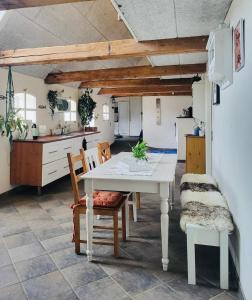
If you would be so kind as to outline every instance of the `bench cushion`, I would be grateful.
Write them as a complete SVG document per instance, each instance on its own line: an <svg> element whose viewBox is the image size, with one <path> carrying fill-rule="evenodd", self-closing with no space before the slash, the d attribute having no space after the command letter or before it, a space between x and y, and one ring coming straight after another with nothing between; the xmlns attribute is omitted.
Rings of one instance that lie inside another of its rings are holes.
<svg viewBox="0 0 252 300"><path fill-rule="evenodd" d="M181 183L182 185L185 182L202 183L211 184L216 186L217 188L217 183L214 178L210 175L204 174L195 174L187 173L182 176Z"/></svg>
<svg viewBox="0 0 252 300"><path fill-rule="evenodd" d="M181 205L183 209L187 203L194 202L198 202L203 204L207 206L219 206L228 209L228 205L226 201L220 192L213 191L209 192L194 192L190 190L187 190L182 192L180 197L181 201Z"/></svg>
<svg viewBox="0 0 252 300"><path fill-rule="evenodd" d="M186 232L186 225L189 224L199 225L203 226L208 229L220 231L227 230L230 232L234 230L232 219L230 213L228 209L220 206L208 206L200 202L187 202L184 206L182 210L180 222L180 226L183 231Z"/></svg>

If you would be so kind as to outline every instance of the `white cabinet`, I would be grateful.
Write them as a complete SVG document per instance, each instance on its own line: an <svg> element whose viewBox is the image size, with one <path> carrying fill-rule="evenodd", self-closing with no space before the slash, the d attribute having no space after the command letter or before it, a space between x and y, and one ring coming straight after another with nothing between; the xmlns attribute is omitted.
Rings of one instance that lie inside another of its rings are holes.
<svg viewBox="0 0 252 300"><path fill-rule="evenodd" d="M210 81L215 83L219 85L223 89L224 89L233 83L233 50L232 29L224 25L219 28L213 32L211 32L209 38L207 46L208 54L208 76Z"/></svg>
<svg viewBox="0 0 252 300"><path fill-rule="evenodd" d="M199 81L201 82L194 82L192 86L193 102L193 117L198 120L205 122L205 82L203 81Z"/></svg>
<svg viewBox="0 0 252 300"><path fill-rule="evenodd" d="M178 160L185 160L186 158L186 139L185 135L188 134L192 134L193 130L194 122L193 118L177 118L176 121L176 132L177 150Z"/></svg>
<svg viewBox="0 0 252 300"><path fill-rule="evenodd" d="M52 182L68 174L69 174L69 169L67 157L67 153L78 154L81 148L82 150L82 143L84 136L82 137L78 137L60 141L48 143L43 144L42 165L42 186ZM86 134L85 138L87 142L87 149L95 147L100 140L100 133L87 135ZM81 168L81 162L76 166Z"/></svg>

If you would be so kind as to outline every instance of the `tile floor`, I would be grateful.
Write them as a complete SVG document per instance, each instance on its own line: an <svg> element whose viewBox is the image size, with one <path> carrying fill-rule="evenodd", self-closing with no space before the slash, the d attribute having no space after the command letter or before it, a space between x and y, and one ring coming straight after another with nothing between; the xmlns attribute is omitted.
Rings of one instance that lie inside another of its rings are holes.
<svg viewBox="0 0 252 300"><path fill-rule="evenodd" d="M131 236L127 242L121 243L121 258L114 259L112 247L100 246L95 246L95 262L88 263L82 246L83 255L76 255L71 241L72 231L72 220L71 211L68 206L72 200L69 177L67 177L45 188L42 197L37 197L33 189L27 189L17 190L1 197L0 206L0 299L34 300L49 299L87 299L96 300L115 299L175 300L194 299L234 300L238 298L236 291L224 292L218 288L219 281L218 266L218 249L207 247L200 247L197 251L198 286L187 286L185 234L179 229L179 210L178 191L176 191L176 208L170 212L170 236L169 243L170 263L168 272L161 272L161 253L159 211L159 198L154 195L142 195L142 207L139 211L139 219L137 223L131 222L130 227ZM183 164L179 164L177 170L177 186L183 170ZM231 274L231 287L236 288L235 277ZM109 223L111 219L101 219L99 223ZM84 218L82 225L84 235Z"/></svg>

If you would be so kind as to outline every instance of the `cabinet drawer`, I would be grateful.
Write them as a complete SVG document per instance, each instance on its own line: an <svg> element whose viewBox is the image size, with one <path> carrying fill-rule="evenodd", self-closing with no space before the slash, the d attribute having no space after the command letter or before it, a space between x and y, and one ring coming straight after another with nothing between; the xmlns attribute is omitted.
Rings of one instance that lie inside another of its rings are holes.
<svg viewBox="0 0 252 300"><path fill-rule="evenodd" d="M62 159L58 162L60 162L60 166L61 170L60 172L61 176L59 177L62 177L70 173L68 161L67 159Z"/></svg>
<svg viewBox="0 0 252 300"><path fill-rule="evenodd" d="M75 150L74 139L72 139L68 141L62 141L59 145L59 146L61 149L61 153L62 153L61 157L64 158L68 157L67 156L67 153L73 153L71 154L75 153Z"/></svg>
<svg viewBox="0 0 252 300"><path fill-rule="evenodd" d="M62 176L61 174L60 165L61 160L53 162L52 162L42 166L42 186L46 185L47 184L56 180Z"/></svg>
<svg viewBox="0 0 252 300"><path fill-rule="evenodd" d="M49 163L61 158L61 156L59 144L58 142L48 143L43 145L43 158L42 163L45 164Z"/></svg>

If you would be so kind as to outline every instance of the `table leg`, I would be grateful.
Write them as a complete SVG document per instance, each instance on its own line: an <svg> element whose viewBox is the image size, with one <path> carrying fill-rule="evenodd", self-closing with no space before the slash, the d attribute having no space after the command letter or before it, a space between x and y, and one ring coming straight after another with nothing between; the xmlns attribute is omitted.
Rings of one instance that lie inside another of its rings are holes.
<svg viewBox="0 0 252 300"><path fill-rule="evenodd" d="M169 186L168 184L168 189L164 187L161 190L160 197L161 195L161 203L160 207L161 211L161 229L162 249L162 259L163 271L167 271L168 269L168 265L169 261L168 256L168 245L169 225L169 214L168 216L169 209L169 205L168 201L169 197Z"/></svg>
<svg viewBox="0 0 252 300"><path fill-rule="evenodd" d="M87 240L87 244L86 253L87 255L88 261L92 261L92 256L93 252L92 248L93 230L93 194L92 189L91 189L87 191L86 196L86 203L87 207L86 212L86 222Z"/></svg>

